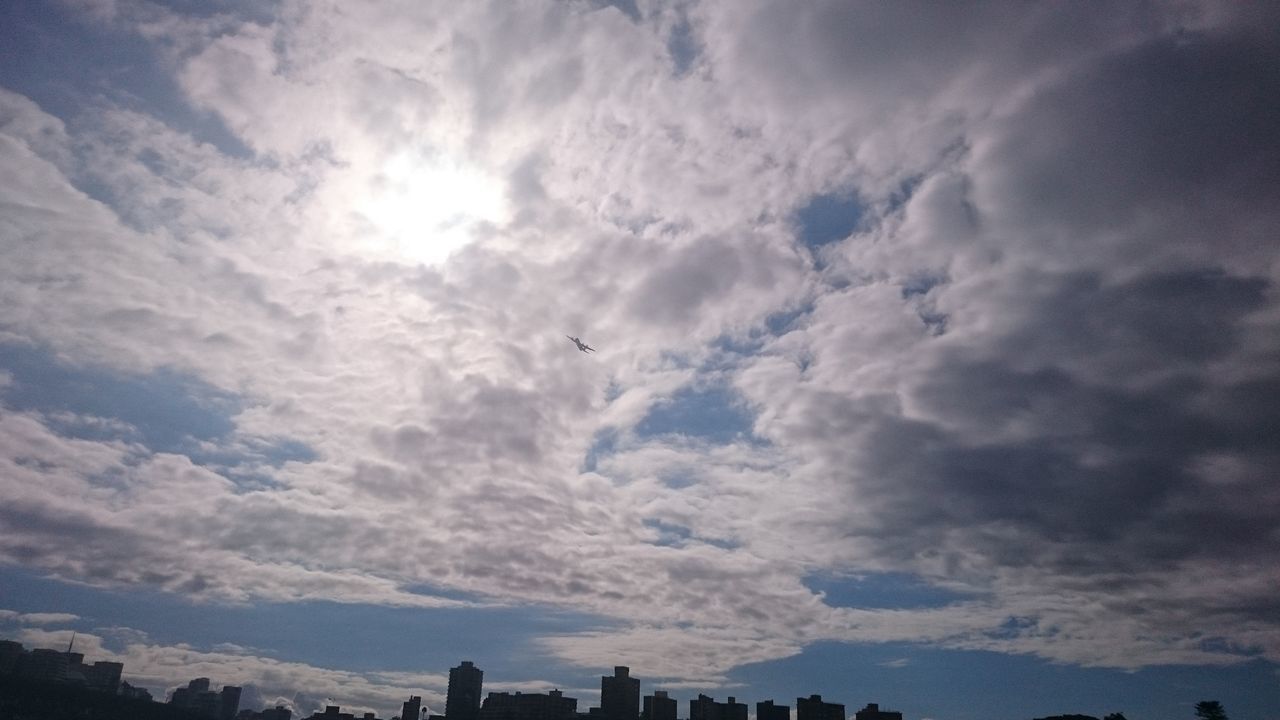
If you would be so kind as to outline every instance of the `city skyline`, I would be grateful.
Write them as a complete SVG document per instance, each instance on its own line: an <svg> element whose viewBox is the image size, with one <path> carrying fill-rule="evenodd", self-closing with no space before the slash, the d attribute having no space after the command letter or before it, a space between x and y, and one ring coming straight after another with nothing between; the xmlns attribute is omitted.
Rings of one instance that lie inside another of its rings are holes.
<svg viewBox="0 0 1280 720"><path fill-rule="evenodd" d="M687 716L678 715L678 701L665 689L655 689L642 700L640 680L630 675L628 666L614 666L614 674L600 677L599 704L579 711L576 698L565 696L558 687L545 693L533 692L483 691L483 670L468 659L449 669L443 714L433 713L420 695L412 695L401 704L400 720L639 720L748 720L747 706L731 695L722 703L703 693L689 700ZM65 651L54 648L26 648L18 642L0 637L0 677L38 683L53 683L81 686L105 694L157 701L145 688L122 681L123 663L98 660L86 664L84 653L73 653L75 633ZM224 685L219 691L209 677L198 677L163 691L158 702L191 710L211 720L232 720L239 716L243 687ZM796 720L847 720L843 704L824 701L819 694L796 698ZM771 699L756 703L755 720L791 720L790 706L777 704ZM869 703L855 714L857 720L902 720L901 712L881 710L878 703ZM244 708L245 713L293 712L293 705L277 701L259 710ZM328 715L341 708L336 698L328 697L323 704ZM377 713L360 707L367 718Z"/></svg>
<svg viewBox="0 0 1280 720"><path fill-rule="evenodd" d="M587 687L563 689L546 684L494 683L504 690L483 689L483 670L471 660L463 660L448 671L444 694L427 692L426 697L445 712L436 714L423 695L413 694L401 704L401 719L405 708L414 708L426 720L716 720L904 720L904 713L871 700L856 711L830 696L825 699L818 693L795 697L794 706L778 702L776 698L759 699L752 705L731 694L722 701L697 689L654 686L646 694L639 678L632 676L628 666L613 666L613 675L600 675L598 691ZM365 705L346 703L334 695L326 695L323 702L300 695L265 700L253 679L244 682L245 687L227 685L215 691L209 677L196 677L150 693L146 687L123 680L124 663L96 660L91 665L84 663L85 653L71 653L75 632L65 651L54 648L23 648L20 643L0 637L0 677L21 677L44 682L53 680L84 685L101 692L191 708L212 720L231 720L237 708L262 714L265 720L283 720L328 717L336 713L378 720L378 709ZM1091 717L1085 713L1063 711L1049 717ZM596 704L579 706L576 695L597 698ZM52 615L31 619L38 622L66 620ZM67 672L68 662L83 670ZM250 698L242 704L242 692L248 689ZM634 713L630 711L632 697L636 700ZM62 660L52 664L41 658ZM1123 713L1097 713L1097 717ZM679 710L682 704L689 709L683 713ZM683 704L678 697L687 694Z"/></svg>
<svg viewBox="0 0 1280 720"><path fill-rule="evenodd" d="M1280 452L1280 4L1201 0L931 2L927 0L50 0L0 4L0 636L34 647L64 647L125 666L128 681L160 693L202 677L243 689L242 704L324 710L328 698L387 714L415 695L437 715L449 685L566 697L625 720L642 687L668 689L682 716L702 692L738 720L765 697L792 708L815 694L851 713L871 701L913 720L979 720L1122 712L1128 720L1191 720L1197 701L1219 700L1234 720L1280 720L1280 672ZM465 720L480 720L482 697L467 696ZM448 671L470 657L484 676Z"/></svg>

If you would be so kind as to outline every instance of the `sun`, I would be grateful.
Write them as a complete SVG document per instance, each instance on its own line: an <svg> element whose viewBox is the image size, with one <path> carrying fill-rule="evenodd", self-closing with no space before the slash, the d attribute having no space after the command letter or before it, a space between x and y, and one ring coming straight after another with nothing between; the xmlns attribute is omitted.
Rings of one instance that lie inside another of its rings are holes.
<svg viewBox="0 0 1280 720"><path fill-rule="evenodd" d="M373 176L358 211L373 227L377 247L401 259L428 264L439 264L473 239L476 227L482 223L502 223L506 220L507 206L503 183L477 168L465 165L449 157L401 153L386 161Z"/></svg>

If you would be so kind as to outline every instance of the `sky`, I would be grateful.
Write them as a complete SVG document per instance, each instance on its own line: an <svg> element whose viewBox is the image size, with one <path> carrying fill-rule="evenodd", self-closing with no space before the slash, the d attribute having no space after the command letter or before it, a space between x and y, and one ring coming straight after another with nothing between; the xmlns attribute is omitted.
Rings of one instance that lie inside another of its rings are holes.
<svg viewBox="0 0 1280 720"><path fill-rule="evenodd" d="M685 702L698 694L785 703L817 692L852 712L873 701L915 720L973 720L1123 712L1129 720L1192 719L1196 701L1219 700L1232 720L1280 719L1280 141L1280 17L1272 3L953 3L732 0L442 2L51 0L0 4L0 635L37 648L75 642L88 659L124 662L124 679L159 696L197 676L246 687L242 707L284 704L306 714L328 701L390 717L411 693L441 712L449 668L468 658L485 671L485 691L562 689L588 708L615 664Z"/></svg>

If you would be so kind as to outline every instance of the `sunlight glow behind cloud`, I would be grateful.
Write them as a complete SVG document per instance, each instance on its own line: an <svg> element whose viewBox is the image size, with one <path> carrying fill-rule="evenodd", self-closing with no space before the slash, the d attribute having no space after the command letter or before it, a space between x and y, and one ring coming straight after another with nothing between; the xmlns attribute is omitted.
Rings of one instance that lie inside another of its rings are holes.
<svg viewBox="0 0 1280 720"><path fill-rule="evenodd" d="M502 183L478 169L446 156L403 152L391 157L370 181L355 209L371 221L376 231L375 250L383 250L394 259L436 265L472 240L477 226L482 223L500 224L506 220L507 205Z"/></svg>

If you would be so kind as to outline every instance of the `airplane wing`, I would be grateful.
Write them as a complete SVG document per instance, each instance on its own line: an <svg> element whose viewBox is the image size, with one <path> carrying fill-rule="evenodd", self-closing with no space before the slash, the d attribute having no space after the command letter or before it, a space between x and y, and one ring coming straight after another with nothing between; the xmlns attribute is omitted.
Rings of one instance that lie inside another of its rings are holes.
<svg viewBox="0 0 1280 720"><path fill-rule="evenodd" d="M595 352L595 349L589 346L584 344L583 347L584 351L591 352Z"/></svg>

